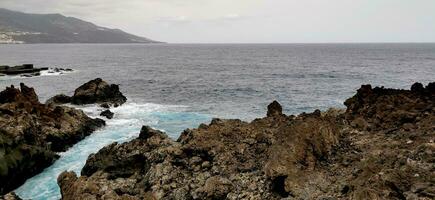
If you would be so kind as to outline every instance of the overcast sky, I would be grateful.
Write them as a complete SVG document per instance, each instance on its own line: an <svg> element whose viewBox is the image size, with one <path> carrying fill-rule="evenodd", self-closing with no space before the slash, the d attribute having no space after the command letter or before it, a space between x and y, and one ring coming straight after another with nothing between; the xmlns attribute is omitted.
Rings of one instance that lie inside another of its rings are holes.
<svg viewBox="0 0 435 200"><path fill-rule="evenodd" d="M83 19L103 26L122 29L128 32L161 41L183 43L280 43L355 42L435 42L435 0L0 0L0 7L27 12L38 13L58 13Z"/></svg>

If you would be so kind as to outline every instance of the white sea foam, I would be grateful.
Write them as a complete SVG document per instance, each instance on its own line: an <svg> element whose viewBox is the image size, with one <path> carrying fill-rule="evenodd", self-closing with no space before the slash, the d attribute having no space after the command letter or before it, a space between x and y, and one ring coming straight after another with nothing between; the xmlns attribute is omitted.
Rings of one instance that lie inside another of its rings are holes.
<svg viewBox="0 0 435 200"><path fill-rule="evenodd" d="M57 72L52 70L45 70L40 72L40 76L55 76L64 75L76 72L74 71L61 71Z"/></svg>
<svg viewBox="0 0 435 200"><path fill-rule="evenodd" d="M19 196L25 199L43 200L60 199L60 191L56 181L59 174L64 171L73 171L79 174L86 161L89 154L98 152L98 150L111 143L116 142L120 143L128 141L137 137L143 124L162 130L166 130L171 137L175 138L184 128L196 127L199 123L209 121L209 116L200 114L187 112L187 106L163 105L148 103L143 104L131 103L127 103L117 108L111 108L111 111L115 113L114 118L110 120L106 120L106 125L75 145L67 151L59 154L61 157L51 166L47 168L41 173L29 179L20 187L15 191ZM73 106L80 109L92 117L100 117L99 113L105 109L94 105L88 106Z"/></svg>
<svg viewBox="0 0 435 200"><path fill-rule="evenodd" d="M67 75L72 73L76 73L78 71L64 71L56 72L52 70L42 70L44 71L40 71L40 75L36 76L26 77L27 76L17 75L8 75L0 76L0 80L9 80L22 79L37 78L47 76L58 76Z"/></svg>

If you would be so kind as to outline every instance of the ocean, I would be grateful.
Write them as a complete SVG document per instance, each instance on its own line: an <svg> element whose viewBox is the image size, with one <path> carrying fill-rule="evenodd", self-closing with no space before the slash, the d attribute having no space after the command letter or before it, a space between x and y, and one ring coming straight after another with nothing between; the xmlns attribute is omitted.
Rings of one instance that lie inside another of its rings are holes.
<svg viewBox="0 0 435 200"><path fill-rule="evenodd" d="M409 88L414 81L426 84L435 79L435 44L34 44L28 45L0 45L0 65L17 65L31 62L37 67L52 67L73 68L74 72L59 75L45 73L41 76L28 78L18 77L0 77L0 89L23 82L29 86L34 87L42 102L55 95L61 93L72 95L75 88L88 81L99 77L110 83L120 84L120 89L129 100L125 105L111 110L116 114L113 120L107 120L107 126L97 131L65 152L61 153L61 158L40 174L30 179L22 186L15 191L20 197L36 199L57 199L61 196L56 183L57 174L65 170L71 170L79 174L89 154L94 153L104 146L113 142L123 142L136 138L142 125L148 125L166 132L174 139L185 129L197 127L201 123L208 123L213 117L226 118L239 118L247 121L265 116L267 104L277 99L282 105L286 114L295 114L333 107L344 108L343 102L354 94L361 84L369 84L394 88ZM101 109L94 105L76 107L82 109L91 116L97 117Z"/></svg>

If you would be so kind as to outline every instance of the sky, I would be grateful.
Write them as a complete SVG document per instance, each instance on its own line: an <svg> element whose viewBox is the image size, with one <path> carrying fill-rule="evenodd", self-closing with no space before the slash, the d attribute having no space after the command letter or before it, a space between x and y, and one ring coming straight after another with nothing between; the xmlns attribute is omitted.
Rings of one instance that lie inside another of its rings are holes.
<svg viewBox="0 0 435 200"><path fill-rule="evenodd" d="M119 28L128 32L155 40L173 43L309 43L364 42L435 42L435 0L0 0L0 7L20 11L34 13L58 13L68 16L76 17L108 28Z"/></svg>

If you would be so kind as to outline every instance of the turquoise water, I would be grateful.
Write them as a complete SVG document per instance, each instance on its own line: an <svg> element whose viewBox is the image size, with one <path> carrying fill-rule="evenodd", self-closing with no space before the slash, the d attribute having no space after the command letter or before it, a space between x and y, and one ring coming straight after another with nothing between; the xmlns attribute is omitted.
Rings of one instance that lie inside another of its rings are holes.
<svg viewBox="0 0 435 200"><path fill-rule="evenodd" d="M28 180L20 187L15 191L20 197L26 199L43 200L60 199L60 191L56 181L59 174L64 171L73 171L79 174L86 161L89 154L95 153L100 149L109 144L115 142L125 142L137 137L142 125L148 125L160 130L164 131L171 137L175 139L184 129L189 128L196 127L201 123L209 121L210 117L207 115L189 112L187 107L183 106L162 105L154 104L144 104L128 103L120 107L111 109L115 113L115 117L111 120L106 120L107 125L94 133L75 145L67 151L60 154L62 156L53 165L47 168L41 173ZM87 107L78 107L86 112L89 116L97 117L102 109L95 106L89 106Z"/></svg>

